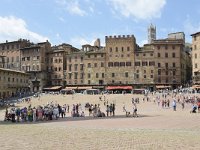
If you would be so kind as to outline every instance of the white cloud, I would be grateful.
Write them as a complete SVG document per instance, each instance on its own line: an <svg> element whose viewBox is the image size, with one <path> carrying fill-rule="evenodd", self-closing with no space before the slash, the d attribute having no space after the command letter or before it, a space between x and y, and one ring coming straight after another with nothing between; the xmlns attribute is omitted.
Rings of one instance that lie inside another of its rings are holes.
<svg viewBox="0 0 200 150"><path fill-rule="evenodd" d="M48 38L31 31L27 29L27 25L25 21L23 19L17 18L13 16L3 17L0 16L0 40L1 42L5 42L5 40L10 40L8 41L14 40L18 40L20 38L28 39L34 42L42 42L48 40Z"/></svg>
<svg viewBox="0 0 200 150"><path fill-rule="evenodd" d="M165 4L166 4L166 0L109 0L109 4L112 6L111 10L114 11L115 14L118 15L118 11L122 16L129 17L133 17L137 19L149 19L156 18L161 16L161 11Z"/></svg>
<svg viewBox="0 0 200 150"><path fill-rule="evenodd" d="M82 16L88 15L87 14L85 10L84 12L83 8L82 10L79 4L79 1L77 0L56 0L56 3L60 5L65 9L71 14Z"/></svg>

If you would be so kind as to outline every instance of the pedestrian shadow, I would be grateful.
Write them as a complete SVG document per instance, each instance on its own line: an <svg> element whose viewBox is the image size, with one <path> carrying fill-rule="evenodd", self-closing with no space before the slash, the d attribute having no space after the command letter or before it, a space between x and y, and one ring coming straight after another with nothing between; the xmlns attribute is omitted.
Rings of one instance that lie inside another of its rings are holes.
<svg viewBox="0 0 200 150"><path fill-rule="evenodd" d="M118 115L106 117L95 117L91 116L79 117L72 117L58 118L56 121L55 119L46 121L47 120L32 122L14 122L14 123L10 121L5 121L1 120L0 123L0 125L16 125L33 124L40 124L47 123L64 122L75 122L73 121L77 122L80 121L99 120L108 120L125 119L137 119L151 117L161 116L159 115L149 115L139 114L138 117L133 117L132 115L128 116L124 115Z"/></svg>

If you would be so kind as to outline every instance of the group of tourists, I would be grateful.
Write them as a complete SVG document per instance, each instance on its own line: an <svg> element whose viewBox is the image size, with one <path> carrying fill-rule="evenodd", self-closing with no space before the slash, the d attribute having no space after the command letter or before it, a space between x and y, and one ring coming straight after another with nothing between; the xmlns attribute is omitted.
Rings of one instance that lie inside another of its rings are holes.
<svg viewBox="0 0 200 150"><path fill-rule="evenodd" d="M44 106L32 107L30 104L28 107L24 107L20 109L18 106L18 108L16 107L11 108L9 112L7 108L6 107L5 116L4 120L6 121L19 122L33 122L46 120L45 121L56 119L57 119L60 117L64 118L66 116L66 112L69 112L69 105L66 105L66 104L62 106L58 104L53 104L53 102L51 102L51 103Z"/></svg>

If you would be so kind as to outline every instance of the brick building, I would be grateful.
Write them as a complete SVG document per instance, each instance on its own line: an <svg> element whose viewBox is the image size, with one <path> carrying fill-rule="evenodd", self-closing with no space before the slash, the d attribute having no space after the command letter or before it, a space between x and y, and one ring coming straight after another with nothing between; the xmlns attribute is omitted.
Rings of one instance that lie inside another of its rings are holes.
<svg viewBox="0 0 200 150"><path fill-rule="evenodd" d="M24 71L30 74L30 85L31 91L37 92L35 91L40 91L48 84L47 71L47 57L46 59L47 54L51 49L51 45L48 41L46 42L35 44L30 45L32 46L22 48L20 49L21 51L21 65L22 71Z"/></svg>
<svg viewBox="0 0 200 150"><path fill-rule="evenodd" d="M17 70L21 70L21 54L20 49L31 45L31 44L28 40L22 39L17 40L19 41L13 41L9 42L7 41L4 43L0 43L0 55L5 56L6 56L5 61L5 67L9 69Z"/></svg>

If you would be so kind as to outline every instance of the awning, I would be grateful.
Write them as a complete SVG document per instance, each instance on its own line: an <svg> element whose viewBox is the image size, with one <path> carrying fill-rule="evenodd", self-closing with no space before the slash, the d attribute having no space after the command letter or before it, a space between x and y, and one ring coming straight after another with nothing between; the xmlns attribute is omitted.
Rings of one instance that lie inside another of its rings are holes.
<svg viewBox="0 0 200 150"><path fill-rule="evenodd" d="M171 88L171 86L159 85L155 87L158 89L162 89Z"/></svg>
<svg viewBox="0 0 200 150"><path fill-rule="evenodd" d="M78 90L81 90L92 89L92 86L87 86L83 87L78 87Z"/></svg>
<svg viewBox="0 0 200 150"><path fill-rule="evenodd" d="M55 86L51 87L43 88L43 90L58 90L62 88L62 86Z"/></svg>
<svg viewBox="0 0 200 150"><path fill-rule="evenodd" d="M110 90L132 90L133 89L132 86L109 86L105 89Z"/></svg>
<svg viewBox="0 0 200 150"><path fill-rule="evenodd" d="M78 88L77 86L74 86L70 87L65 87L66 90L74 90Z"/></svg>
<svg viewBox="0 0 200 150"><path fill-rule="evenodd" d="M200 89L200 85L193 85L192 88L195 89Z"/></svg>

